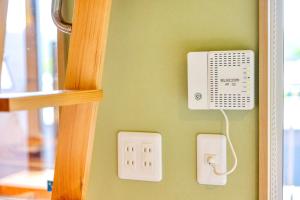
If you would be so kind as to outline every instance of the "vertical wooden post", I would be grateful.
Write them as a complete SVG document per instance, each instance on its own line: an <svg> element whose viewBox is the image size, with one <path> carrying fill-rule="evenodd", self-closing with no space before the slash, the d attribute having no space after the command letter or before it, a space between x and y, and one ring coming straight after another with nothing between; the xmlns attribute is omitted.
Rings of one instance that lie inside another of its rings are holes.
<svg viewBox="0 0 300 200"><path fill-rule="evenodd" d="M57 65L58 83L58 88L63 90L65 81L66 61L66 56L65 52L66 48L66 41L64 33L63 33L59 31L57 33Z"/></svg>
<svg viewBox="0 0 300 200"><path fill-rule="evenodd" d="M61 107L59 130L54 183L52 198L54 200L78 200L85 199L91 156L98 105L95 103L83 104L72 106ZM65 83L65 89L101 89L101 80L107 34L107 30L111 4L111 0L77 0L75 4L73 22L73 29L71 37L67 69Z"/></svg>
<svg viewBox="0 0 300 200"><path fill-rule="evenodd" d="M38 89L38 85L37 81L38 77L38 73L37 54L37 46L36 39L37 41L36 30L36 24L34 10L32 0L26 0L26 51L27 71L27 90L30 91L37 91Z"/></svg>
<svg viewBox="0 0 300 200"><path fill-rule="evenodd" d="M8 8L8 0L1 0L0 3L0 90L1 88L1 78L2 64L4 56L5 41L6 27L7 12Z"/></svg>
<svg viewBox="0 0 300 200"><path fill-rule="evenodd" d="M37 46L36 23L33 5L33 0L26 0L26 59L27 67L26 65L27 73L27 91L37 91L38 89L38 75ZM28 124L29 136L29 140L34 139L39 139L40 141L40 135L39 114L37 110L29 110L28 113ZM32 155L31 157L29 153L29 158L30 162L32 159Z"/></svg>
<svg viewBox="0 0 300 200"><path fill-rule="evenodd" d="M268 186L269 174L269 170L268 161L269 157L268 154L269 150L268 125L268 106L269 108L268 99L268 86L269 88L268 82L269 72L268 68L269 64L269 53L268 55L269 48L268 23L269 15L268 17L269 10L268 12L269 6L269 0L259 0L259 200L268 200L269 196L268 192L269 192Z"/></svg>

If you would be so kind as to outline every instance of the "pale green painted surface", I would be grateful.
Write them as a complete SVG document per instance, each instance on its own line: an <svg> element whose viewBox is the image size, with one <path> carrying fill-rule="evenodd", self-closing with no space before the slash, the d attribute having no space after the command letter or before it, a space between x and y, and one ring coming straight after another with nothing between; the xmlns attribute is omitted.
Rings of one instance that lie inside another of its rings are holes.
<svg viewBox="0 0 300 200"><path fill-rule="evenodd" d="M187 91L186 54L190 51L204 50L249 49L257 50L258 21L257 1L252 0L128 0L113 0L111 20L103 84L105 92L105 97L99 109L92 164L88 193L88 200L198 200L256 200L258 193L258 126L257 109L253 111L229 111L232 140L236 147L239 160L238 170L228 178L228 184L224 187L211 187L198 185L196 181L196 134L201 133L220 133L224 128L222 115L217 111L190 111L187 107ZM159 183L140 182L119 180L117 174L117 134L120 130L161 132L163 139L163 181Z"/></svg>

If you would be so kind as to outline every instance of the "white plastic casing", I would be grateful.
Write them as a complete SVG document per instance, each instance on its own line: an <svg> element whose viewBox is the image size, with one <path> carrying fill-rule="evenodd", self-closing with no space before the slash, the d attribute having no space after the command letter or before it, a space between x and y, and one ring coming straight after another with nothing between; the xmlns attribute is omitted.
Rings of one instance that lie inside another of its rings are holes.
<svg viewBox="0 0 300 200"><path fill-rule="evenodd" d="M213 170L212 166L207 163L208 157L213 157L215 161L216 165L216 170L220 173L226 172L227 168L226 151L226 137L223 135L205 134L201 134L197 136L197 180L199 184L212 185L225 185L227 182L227 175L216 175Z"/></svg>
<svg viewBox="0 0 300 200"><path fill-rule="evenodd" d="M221 51L199 52L190 52L188 55L188 107L193 110L210 109L250 110L254 108L254 52L250 50L243 50L239 51Z"/></svg>
<svg viewBox="0 0 300 200"><path fill-rule="evenodd" d="M122 179L148 181L158 182L162 180L162 142L161 135L157 133L131 132L119 132L118 137L118 175L120 179Z"/></svg>

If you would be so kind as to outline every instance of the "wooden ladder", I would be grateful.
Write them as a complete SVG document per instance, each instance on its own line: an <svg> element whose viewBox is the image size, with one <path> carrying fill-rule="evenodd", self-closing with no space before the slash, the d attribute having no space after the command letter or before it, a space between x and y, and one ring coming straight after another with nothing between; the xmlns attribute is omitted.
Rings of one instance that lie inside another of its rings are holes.
<svg viewBox="0 0 300 200"><path fill-rule="evenodd" d="M29 92L14 94L0 94L0 111L9 112L19 110L29 110L43 107L60 106L60 115L58 139L52 200L81 200L86 198L87 184L92 152L93 141L97 115L98 103L103 96L101 84L109 18L111 5L111 0L76 0L74 9L72 31L70 42L69 53L64 86L64 90L49 92ZM3 40L5 32L5 24L2 24L6 17L0 13L0 54L1 59L3 54ZM4 7L2 3L7 5L7 0L1 0L0 6Z"/></svg>

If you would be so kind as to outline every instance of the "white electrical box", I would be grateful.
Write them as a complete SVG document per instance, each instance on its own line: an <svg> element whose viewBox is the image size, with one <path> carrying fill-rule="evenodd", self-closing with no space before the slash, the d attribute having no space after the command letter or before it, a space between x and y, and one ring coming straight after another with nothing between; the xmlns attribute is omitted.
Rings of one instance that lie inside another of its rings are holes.
<svg viewBox="0 0 300 200"><path fill-rule="evenodd" d="M217 172L226 172L227 169L226 164L227 163L226 158L226 138L224 135L210 134L201 134L197 136L197 180L199 184L212 185L225 185L227 182L227 175L216 175L212 166L209 165L208 160L209 156L215 160L216 168Z"/></svg>
<svg viewBox="0 0 300 200"><path fill-rule="evenodd" d="M238 51L220 51L198 52L190 52L188 55L188 108L194 110L210 109L239 110L249 110L254 108L254 61L254 52L250 50L242 50Z"/></svg>

